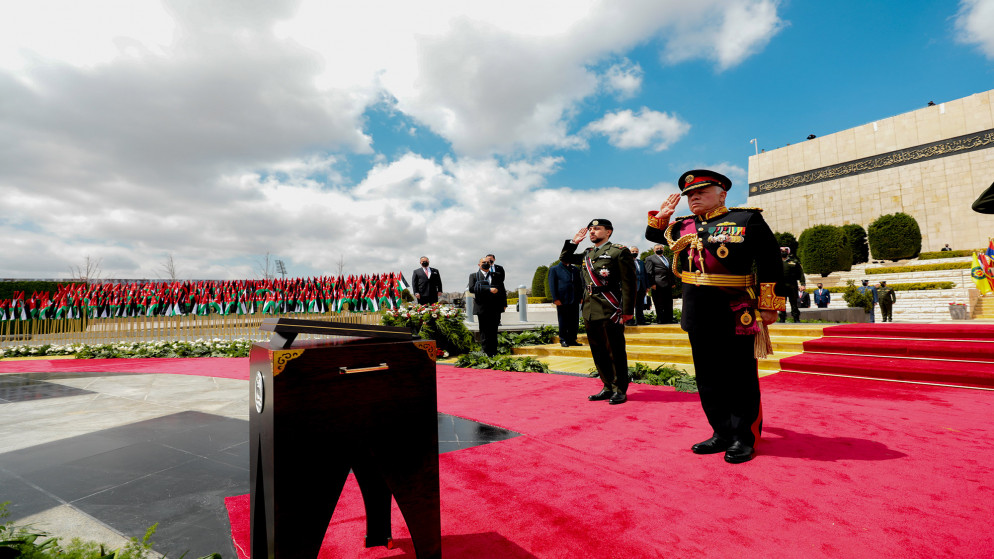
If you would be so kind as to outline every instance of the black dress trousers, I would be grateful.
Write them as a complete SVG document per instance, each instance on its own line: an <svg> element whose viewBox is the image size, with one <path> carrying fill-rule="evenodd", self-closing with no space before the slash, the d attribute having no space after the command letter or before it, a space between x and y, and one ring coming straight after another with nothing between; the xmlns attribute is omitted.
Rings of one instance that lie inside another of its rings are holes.
<svg viewBox="0 0 994 559"><path fill-rule="evenodd" d="M761 434L762 418L758 372L758 363L754 353L754 335L718 334L704 330L693 332L688 332L691 344L697 383L703 409L714 432L723 438L739 441L753 447Z"/></svg>

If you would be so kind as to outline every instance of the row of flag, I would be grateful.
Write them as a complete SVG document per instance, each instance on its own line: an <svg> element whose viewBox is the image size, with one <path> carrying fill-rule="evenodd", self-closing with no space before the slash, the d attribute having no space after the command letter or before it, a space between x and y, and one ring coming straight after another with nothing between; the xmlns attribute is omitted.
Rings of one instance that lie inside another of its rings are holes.
<svg viewBox="0 0 994 559"><path fill-rule="evenodd" d="M13 320L78 318L109 318L143 316L277 314L339 312L346 308L358 312L400 308L402 291L410 288L402 273L383 273L379 274L339 277L283 278L264 280L198 281L146 283L58 284L56 293L36 292L29 297L23 292L15 292L12 299L0 299L0 321Z"/></svg>
<svg viewBox="0 0 994 559"><path fill-rule="evenodd" d="M971 272L971 276L982 296L994 291L994 239L990 239L988 249L982 253L974 253L972 263Z"/></svg>

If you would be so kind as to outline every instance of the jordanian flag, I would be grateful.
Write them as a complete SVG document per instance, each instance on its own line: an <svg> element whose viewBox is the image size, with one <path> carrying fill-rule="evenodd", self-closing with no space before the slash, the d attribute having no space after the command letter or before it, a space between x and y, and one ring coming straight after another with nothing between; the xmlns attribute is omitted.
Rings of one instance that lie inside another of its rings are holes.
<svg viewBox="0 0 994 559"><path fill-rule="evenodd" d="M985 269L978 257L979 256L975 253L972 260L971 277L974 281L978 290L980 291L981 295L994 291L992 288L991 282L987 276ZM987 260L986 255L981 255L982 259Z"/></svg>

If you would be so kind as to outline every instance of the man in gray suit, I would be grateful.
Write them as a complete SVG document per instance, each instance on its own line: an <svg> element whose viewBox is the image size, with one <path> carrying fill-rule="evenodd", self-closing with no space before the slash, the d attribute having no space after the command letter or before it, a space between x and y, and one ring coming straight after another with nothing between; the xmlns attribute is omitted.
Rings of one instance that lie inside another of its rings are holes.
<svg viewBox="0 0 994 559"><path fill-rule="evenodd" d="M669 324L673 322L673 300L671 291L672 279L671 262L665 257L663 244L656 244L653 248L654 253L645 259L646 272L649 279L649 289L656 312L656 324Z"/></svg>

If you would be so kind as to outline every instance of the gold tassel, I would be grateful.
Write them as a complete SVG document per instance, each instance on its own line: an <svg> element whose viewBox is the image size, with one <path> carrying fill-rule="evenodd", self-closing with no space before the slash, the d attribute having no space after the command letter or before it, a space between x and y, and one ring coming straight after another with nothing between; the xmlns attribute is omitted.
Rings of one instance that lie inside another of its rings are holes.
<svg viewBox="0 0 994 559"><path fill-rule="evenodd" d="M756 317L760 324L760 332L755 335L754 346L754 354L757 359L762 359L773 354L773 348L767 325L762 319L759 311L756 312Z"/></svg>

